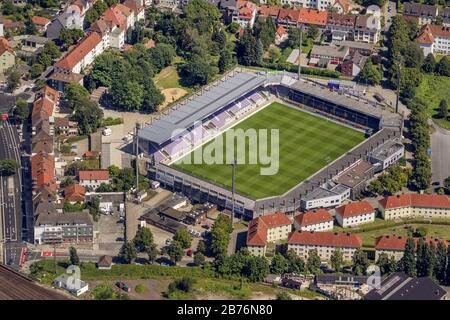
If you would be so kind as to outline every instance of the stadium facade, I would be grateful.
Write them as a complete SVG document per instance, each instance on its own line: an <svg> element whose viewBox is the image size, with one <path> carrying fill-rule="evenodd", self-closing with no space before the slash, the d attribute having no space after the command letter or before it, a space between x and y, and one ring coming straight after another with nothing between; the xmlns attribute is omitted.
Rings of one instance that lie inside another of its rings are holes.
<svg viewBox="0 0 450 320"><path fill-rule="evenodd" d="M147 161L150 178L160 181L164 187L183 193L195 201L216 203L221 208L232 209L232 193L230 189L171 167L170 164L184 156L268 104L269 97L276 97L289 104L365 131L368 137L367 139L325 167L283 194L261 199L255 199L236 193L234 197L236 213L241 214L250 218L279 211L284 212L292 212L299 209L302 201L319 188L323 188L342 173L361 161L370 161L372 152L390 141L398 141L401 136L403 121L403 116L387 111L380 105L365 99L330 91L327 87L297 77L290 73L269 74L235 69L221 79L206 87L184 101L172 107L165 113L139 131L139 151Z"/></svg>

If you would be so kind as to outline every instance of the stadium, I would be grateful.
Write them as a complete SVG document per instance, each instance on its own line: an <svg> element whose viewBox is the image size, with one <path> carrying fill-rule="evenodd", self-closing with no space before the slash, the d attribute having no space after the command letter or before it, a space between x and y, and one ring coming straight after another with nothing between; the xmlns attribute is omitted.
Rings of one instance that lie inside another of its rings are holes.
<svg viewBox="0 0 450 320"><path fill-rule="evenodd" d="M138 139L139 151L147 161L150 177L161 182L164 187L186 194L194 201L215 203L222 208L232 209L232 167L229 162L209 164L190 164L196 152L201 154L215 141L225 135L232 129L279 130L279 153L278 170L275 175L260 175L260 169L265 165L238 163L235 167L235 185L234 206L235 212L249 218L278 211L287 212L297 211L303 201L319 189L329 189L333 192L350 192L333 180L347 169L357 165L362 160L368 160L372 151L401 135L402 117L364 99L333 91L314 82L298 79L295 75L286 73L269 74L247 70L235 69L216 82L203 88L187 99L172 107L149 124L139 130Z"/></svg>

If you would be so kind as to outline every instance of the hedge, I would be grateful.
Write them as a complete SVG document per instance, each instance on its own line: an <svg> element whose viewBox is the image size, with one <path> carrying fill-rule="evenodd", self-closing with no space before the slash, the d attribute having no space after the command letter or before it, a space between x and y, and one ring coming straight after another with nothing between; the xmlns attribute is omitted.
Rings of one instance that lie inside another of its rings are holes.
<svg viewBox="0 0 450 320"><path fill-rule="evenodd" d="M311 75L334 78L338 79L341 75L339 72L326 69L306 67L301 66L301 72L302 74ZM291 63L285 62L283 63L262 63L261 66L262 67L275 70L285 70L289 72L297 73L298 71L298 66L295 65Z"/></svg>

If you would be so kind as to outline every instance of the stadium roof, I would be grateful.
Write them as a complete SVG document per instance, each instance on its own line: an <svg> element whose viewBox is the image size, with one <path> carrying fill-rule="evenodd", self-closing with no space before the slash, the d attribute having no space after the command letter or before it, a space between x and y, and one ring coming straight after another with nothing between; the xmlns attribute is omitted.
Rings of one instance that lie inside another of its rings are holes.
<svg viewBox="0 0 450 320"><path fill-rule="evenodd" d="M139 137L158 144L162 144L172 138L173 134L189 127L230 103L237 99L249 91L263 84L266 78L242 72L234 75L226 79L221 80L210 86L197 96L187 102L183 105L180 104L178 109L171 112L167 115L155 121L150 125L145 127L139 131Z"/></svg>

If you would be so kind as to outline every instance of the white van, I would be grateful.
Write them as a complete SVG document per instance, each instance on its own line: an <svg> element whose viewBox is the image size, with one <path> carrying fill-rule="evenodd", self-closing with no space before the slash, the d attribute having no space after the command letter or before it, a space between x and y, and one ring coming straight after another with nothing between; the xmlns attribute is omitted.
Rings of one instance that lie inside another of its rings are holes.
<svg viewBox="0 0 450 320"><path fill-rule="evenodd" d="M110 128L105 128L107 129L104 129L102 133L103 133L104 136L108 136L112 134L112 132Z"/></svg>

